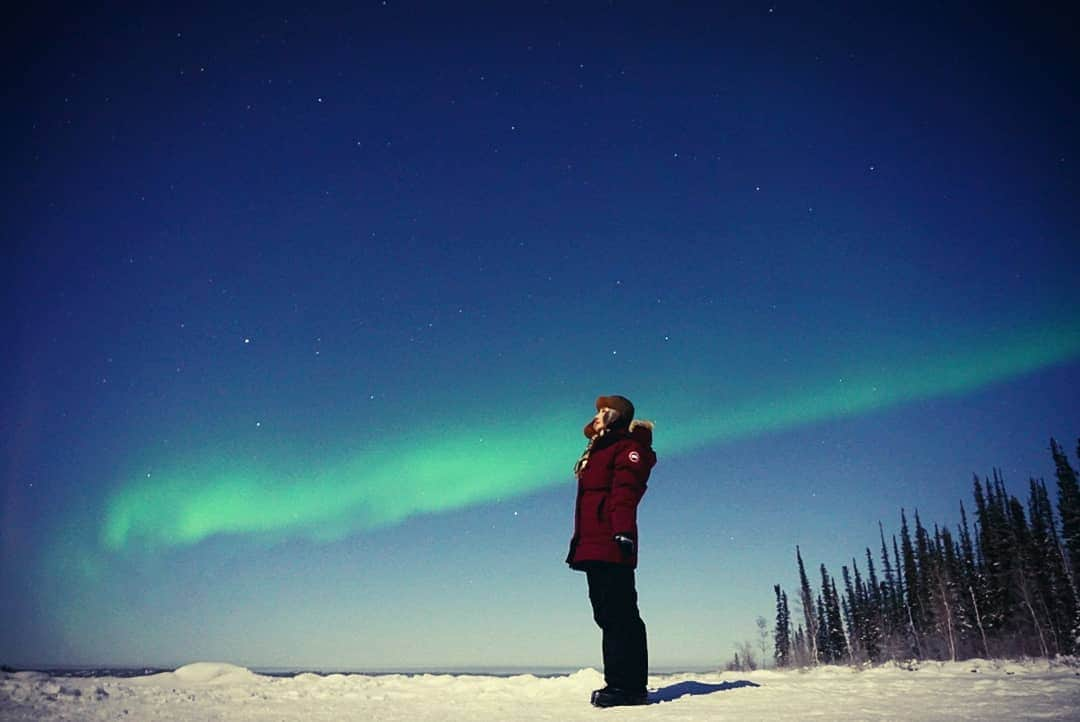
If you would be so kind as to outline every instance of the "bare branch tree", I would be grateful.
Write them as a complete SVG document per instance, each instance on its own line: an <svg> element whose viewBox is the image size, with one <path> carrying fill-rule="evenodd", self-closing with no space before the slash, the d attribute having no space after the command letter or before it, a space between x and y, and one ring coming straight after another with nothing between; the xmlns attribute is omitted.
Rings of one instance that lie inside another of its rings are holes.
<svg viewBox="0 0 1080 722"><path fill-rule="evenodd" d="M741 671L752 671L756 670L758 666L755 656L755 651L753 642L747 640L736 644L736 659L741 659Z"/></svg>
<svg viewBox="0 0 1080 722"><path fill-rule="evenodd" d="M759 616L755 619L758 630L758 636L759 648L761 653L760 657L762 668L766 667L768 658L767 651L770 634L767 625L767 619L763 616Z"/></svg>

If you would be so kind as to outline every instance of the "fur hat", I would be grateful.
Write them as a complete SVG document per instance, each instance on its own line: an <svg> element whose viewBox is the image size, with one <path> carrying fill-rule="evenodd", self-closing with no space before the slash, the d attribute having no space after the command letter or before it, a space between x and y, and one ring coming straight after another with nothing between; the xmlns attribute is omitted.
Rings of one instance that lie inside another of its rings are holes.
<svg viewBox="0 0 1080 722"><path fill-rule="evenodd" d="M603 408L611 408L618 412L619 416L617 422L619 426L628 426L633 419L635 411L634 407L630 400L622 396L616 395L609 396L601 396L596 399L596 407L597 411Z"/></svg>

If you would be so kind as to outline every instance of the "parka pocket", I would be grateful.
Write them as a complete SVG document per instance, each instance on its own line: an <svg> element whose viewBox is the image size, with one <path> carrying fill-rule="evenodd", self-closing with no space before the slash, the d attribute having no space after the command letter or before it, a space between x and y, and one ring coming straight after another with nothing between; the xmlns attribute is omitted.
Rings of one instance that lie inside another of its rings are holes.
<svg viewBox="0 0 1080 722"><path fill-rule="evenodd" d="M599 521L604 521L608 515L607 506L608 500L607 495L603 495L599 499L596 510L596 519Z"/></svg>

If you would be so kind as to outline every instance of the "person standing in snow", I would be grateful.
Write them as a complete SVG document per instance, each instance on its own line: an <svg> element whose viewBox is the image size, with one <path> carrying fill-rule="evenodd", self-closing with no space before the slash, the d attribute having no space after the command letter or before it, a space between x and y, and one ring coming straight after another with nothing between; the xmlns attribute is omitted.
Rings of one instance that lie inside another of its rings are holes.
<svg viewBox="0 0 1080 722"><path fill-rule="evenodd" d="M652 448L652 422L634 420L635 407L625 396L600 396L596 401L596 416L583 428L589 443L574 469L578 481L574 532L566 560L572 569L586 573L594 620L601 629L605 687L592 693L592 704L602 707L647 703L647 650L646 629L639 613L635 580L638 552L637 506L646 490L647 481L657 458Z"/></svg>

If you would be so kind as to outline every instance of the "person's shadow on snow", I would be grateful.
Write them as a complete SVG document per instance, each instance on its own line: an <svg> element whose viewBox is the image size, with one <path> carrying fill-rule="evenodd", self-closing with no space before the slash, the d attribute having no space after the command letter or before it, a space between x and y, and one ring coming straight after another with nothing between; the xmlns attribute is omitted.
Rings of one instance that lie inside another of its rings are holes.
<svg viewBox="0 0 1080 722"><path fill-rule="evenodd" d="M672 701L685 696L694 696L703 695L745 687L759 687L759 684L745 680L729 682L724 682L717 684L710 684L694 681L686 681L664 687L649 693L647 701L651 704Z"/></svg>

